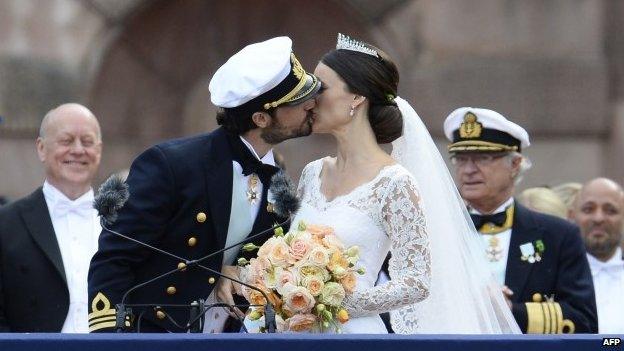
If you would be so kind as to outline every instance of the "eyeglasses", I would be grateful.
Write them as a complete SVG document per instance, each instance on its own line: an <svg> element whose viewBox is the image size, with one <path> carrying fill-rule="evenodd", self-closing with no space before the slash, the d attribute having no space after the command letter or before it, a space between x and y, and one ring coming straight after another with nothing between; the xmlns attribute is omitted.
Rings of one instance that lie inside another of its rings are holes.
<svg viewBox="0 0 624 351"><path fill-rule="evenodd" d="M477 167L481 167L490 165L496 160L500 158L504 157L508 155L508 153L499 153L495 154L487 153L476 153L472 154L455 154L450 157L451 163L456 166L466 166L471 160Z"/></svg>

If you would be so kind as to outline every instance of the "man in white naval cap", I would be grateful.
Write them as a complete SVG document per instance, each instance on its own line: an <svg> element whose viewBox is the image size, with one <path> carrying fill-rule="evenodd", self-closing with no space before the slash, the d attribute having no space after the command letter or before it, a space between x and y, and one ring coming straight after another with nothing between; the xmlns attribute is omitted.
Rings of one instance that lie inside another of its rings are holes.
<svg viewBox="0 0 624 351"><path fill-rule="evenodd" d="M153 332L185 332L188 328L189 308L166 307L173 304L185 305L215 295L213 289L221 291L221 301L232 303L232 283L196 266L186 266L184 260L198 259L245 239L248 235L260 232L283 220L273 213L267 202L267 193L271 176L276 172L272 148L276 144L287 139L310 135L312 126L312 111L320 85L319 79L305 71L292 51L292 40L287 37L279 37L249 45L234 55L216 71L209 85L212 103L220 108L216 118L221 127L207 134L164 142L148 149L133 162L127 180L130 196L111 229L173 254L176 258L149 249L104 230L100 236L99 249L92 261L89 274L90 331L114 331L117 305L131 288L177 268L176 272L129 292L123 303L134 304L132 318L127 319L125 328L130 331ZM239 249L235 248L209 258L201 263L208 268L232 275ZM253 241L259 245L274 233L270 230L266 236ZM199 331L203 327L195 323L192 328ZM135 304L150 304L142 308Z"/></svg>
<svg viewBox="0 0 624 351"><path fill-rule="evenodd" d="M476 228L481 233L484 244L484 253L495 277L502 286L503 292L518 324L525 333L597 333L597 320L594 289L582 239L578 227L562 219L532 211L516 202L513 197L516 184L531 164L520 152L530 145L528 133L519 125L510 121L496 111L481 108L463 107L452 112L444 122L444 133L451 143L448 147L454 167L457 185L462 197L466 202Z"/></svg>

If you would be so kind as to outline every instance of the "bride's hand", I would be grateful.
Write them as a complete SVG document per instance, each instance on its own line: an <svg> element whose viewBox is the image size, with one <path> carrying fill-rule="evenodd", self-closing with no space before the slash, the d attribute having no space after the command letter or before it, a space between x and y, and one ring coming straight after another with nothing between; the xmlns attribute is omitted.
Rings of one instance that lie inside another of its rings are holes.
<svg viewBox="0 0 624 351"><path fill-rule="evenodd" d="M512 308L512 304L511 297L514 293L513 292L510 288L505 285L502 287L502 291L505 298L505 300L510 309Z"/></svg>
<svg viewBox="0 0 624 351"><path fill-rule="evenodd" d="M241 288L240 284L226 278L221 277L218 282L215 288L217 301L230 305L236 305L233 299L233 295L237 294L241 295ZM231 277L237 279L239 278L238 270L238 266L223 266L221 272L224 276ZM235 319L237 314L240 318L245 318L245 314L241 310L236 307L232 307L233 311L230 313Z"/></svg>

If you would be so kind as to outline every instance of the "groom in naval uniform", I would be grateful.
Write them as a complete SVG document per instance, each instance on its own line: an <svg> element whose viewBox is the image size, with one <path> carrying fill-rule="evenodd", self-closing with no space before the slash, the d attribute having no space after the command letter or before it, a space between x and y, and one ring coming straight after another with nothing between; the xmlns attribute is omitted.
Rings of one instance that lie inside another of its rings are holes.
<svg viewBox="0 0 624 351"><path fill-rule="evenodd" d="M495 111L479 108L463 107L452 112L444 122L444 133L451 143L448 147L455 170L456 180L461 195L468 205L472 219L484 242L484 255L487 259L494 275L503 288L504 295L520 328L526 333L594 333L598 332L595 297L591 274L578 227L565 220L532 211L515 202L513 197L515 186L531 163L520 152L529 145L529 134L520 126L510 121Z"/></svg>
<svg viewBox="0 0 624 351"><path fill-rule="evenodd" d="M273 213L267 199L270 177L277 171L271 147L283 140L310 135L312 126L312 112L320 85L318 79L304 70L292 51L292 40L287 37L279 37L244 47L217 70L209 85L212 103L220 108L216 118L221 127L210 133L161 143L142 153L132 164L127 181L130 196L111 229L176 255L179 259L154 251L103 229L100 237L99 249L92 260L89 275L89 315L90 331L113 331L115 324L115 307L127 292L125 304L150 304L145 308L133 307L134 318L126 318L126 328L148 332L183 332L189 319L189 309L169 308L164 305L178 304L189 305L194 301L212 296L218 302L232 303L233 283L195 266L187 267L183 260L197 259L245 239L250 233L254 234L271 227L275 222L284 220ZM231 276L235 275L235 261L240 251L237 247L203 261L202 265ZM174 273L129 292L133 287L177 268ZM260 244L274 233L270 230L266 236L253 242Z"/></svg>

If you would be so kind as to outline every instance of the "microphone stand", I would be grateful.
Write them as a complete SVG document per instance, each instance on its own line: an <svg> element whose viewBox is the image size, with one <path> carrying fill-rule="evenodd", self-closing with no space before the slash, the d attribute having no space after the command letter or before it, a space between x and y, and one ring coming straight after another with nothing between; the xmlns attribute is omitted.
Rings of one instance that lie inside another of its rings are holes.
<svg viewBox="0 0 624 351"><path fill-rule="evenodd" d="M274 307L263 290L243 282L238 279L225 275L215 270L200 264L203 261L218 254L250 241L290 222L290 216L285 221L244 239L244 240L219 250L195 260L189 260L120 233L111 229L106 226L106 221L103 216L100 221L103 229L115 235L151 249L152 250L179 260L185 262L186 267L173 269L154 278L136 285L127 290L122 297L121 303L116 305L116 323L115 327L117 332L121 332L126 331L125 321L132 315L132 311L130 307L126 306L125 301L128 295L132 292L138 289L183 269L193 266L197 266L218 276L235 282L256 291L260 292L266 301L265 308L265 327L268 333L275 333L276 329L276 317ZM204 310L194 319L198 320L205 314L206 310ZM191 314L193 314L193 309L197 310L196 307L191 306ZM193 326L194 321L188 324Z"/></svg>

